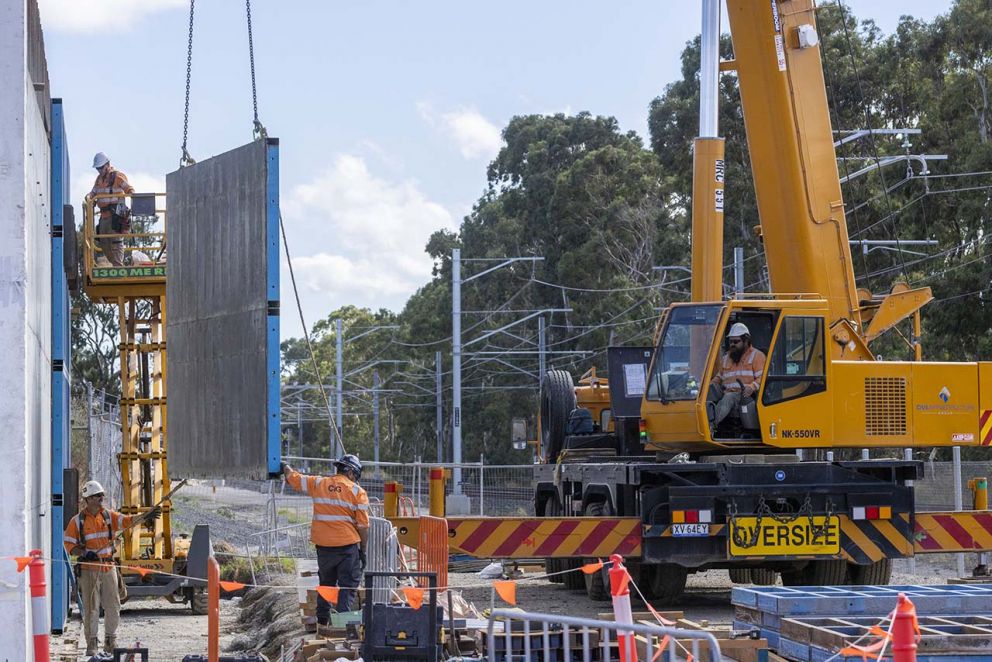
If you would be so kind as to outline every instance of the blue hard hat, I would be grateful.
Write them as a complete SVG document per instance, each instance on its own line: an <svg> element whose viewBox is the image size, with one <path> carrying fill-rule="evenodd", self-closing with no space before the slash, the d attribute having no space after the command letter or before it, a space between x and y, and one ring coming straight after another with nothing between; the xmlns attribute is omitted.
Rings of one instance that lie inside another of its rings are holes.
<svg viewBox="0 0 992 662"><path fill-rule="evenodd" d="M335 466L347 469L353 472L360 478L362 473L362 463L356 455L350 454L346 454L333 462Z"/></svg>

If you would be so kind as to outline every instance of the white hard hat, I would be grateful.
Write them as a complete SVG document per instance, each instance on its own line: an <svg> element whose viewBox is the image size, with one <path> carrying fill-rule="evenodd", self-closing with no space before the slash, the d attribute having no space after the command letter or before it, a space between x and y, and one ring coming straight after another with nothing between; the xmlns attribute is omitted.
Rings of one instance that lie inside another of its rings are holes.
<svg viewBox="0 0 992 662"><path fill-rule="evenodd" d="M84 484L82 491L83 498L86 498L97 495L106 494L101 484L98 481L92 480Z"/></svg>
<svg viewBox="0 0 992 662"><path fill-rule="evenodd" d="M109 159L106 154L102 152L95 153L93 160L93 168L98 169L109 163Z"/></svg>
<svg viewBox="0 0 992 662"><path fill-rule="evenodd" d="M733 324L727 336L728 338L739 337L746 335L750 335L748 327L744 324L739 322Z"/></svg>

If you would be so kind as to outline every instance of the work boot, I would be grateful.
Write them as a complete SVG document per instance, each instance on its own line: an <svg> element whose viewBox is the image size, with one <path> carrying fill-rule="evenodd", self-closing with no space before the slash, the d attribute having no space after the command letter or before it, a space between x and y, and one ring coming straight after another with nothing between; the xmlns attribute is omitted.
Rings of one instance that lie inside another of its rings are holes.
<svg viewBox="0 0 992 662"><path fill-rule="evenodd" d="M94 637L87 640L87 646L85 655L90 656L96 655L99 649L99 639Z"/></svg>
<svg viewBox="0 0 992 662"><path fill-rule="evenodd" d="M106 636L104 644L104 651L109 654L113 654L114 650L116 647L116 636Z"/></svg>

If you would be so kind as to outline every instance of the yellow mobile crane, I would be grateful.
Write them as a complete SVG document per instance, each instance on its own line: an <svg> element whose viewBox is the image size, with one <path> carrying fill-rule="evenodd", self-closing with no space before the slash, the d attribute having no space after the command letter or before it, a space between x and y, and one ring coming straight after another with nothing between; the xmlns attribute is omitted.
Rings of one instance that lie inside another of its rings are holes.
<svg viewBox="0 0 992 662"><path fill-rule="evenodd" d="M166 305L166 216L162 192L127 195L134 232L99 235L94 212L97 201L89 196L83 202L83 289L92 301L117 306L119 331L121 453L117 454L122 485L121 513L135 516L161 504L162 518L124 531L117 553L130 597L162 596L172 601L188 601L194 614L206 614L206 560L209 555L209 533L207 527L196 526L192 539L182 537L174 540L171 524L171 486L168 468ZM114 266L105 258L101 243L110 240L124 241L124 266ZM161 571L175 576L143 573L133 568Z"/></svg>
<svg viewBox="0 0 992 662"><path fill-rule="evenodd" d="M916 512L912 482L922 476L922 463L899 459L851 461L799 461L795 449L888 448L989 445L992 441L992 363L931 363L919 361L920 310L932 297L928 288L897 287L880 297L856 286L827 103L813 0L726 0L735 59L719 62L720 2L703 0L700 132L694 146L691 303L673 304L661 313L652 348L611 348L606 379L588 373L576 387L567 371L551 370L542 378L541 456L535 493L536 519L449 518L450 547L479 557L548 557L550 570L564 570L616 551L632 558L631 572L656 599L671 599L683 590L688 572L727 567L739 579L800 585L888 583L892 559L930 552L992 550L992 513L984 511L931 514ZM772 293L722 300L724 154L717 128L718 71L737 73ZM719 371L728 333L736 323L747 324L754 345L768 356L758 391L738 418L717 424L709 386ZM889 328L912 316L916 361L877 361L869 345ZM554 577L598 600L610 597L605 575L570 573ZM569 420L588 408L592 433L568 434ZM416 522L399 520L401 538L415 535Z"/></svg>

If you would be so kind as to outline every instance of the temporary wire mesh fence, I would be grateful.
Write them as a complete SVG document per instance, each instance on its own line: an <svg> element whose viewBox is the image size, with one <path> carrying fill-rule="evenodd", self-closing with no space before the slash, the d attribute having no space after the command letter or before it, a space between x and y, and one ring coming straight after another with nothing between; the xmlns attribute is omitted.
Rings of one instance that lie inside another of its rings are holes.
<svg viewBox="0 0 992 662"><path fill-rule="evenodd" d="M86 429L88 436L89 460L90 476L80 476L80 488L87 480L96 480L103 486L106 493L106 506L115 509L120 507L123 498L120 466L117 457L122 447L121 421L118 398L103 391L89 388L85 392L86 404Z"/></svg>
<svg viewBox="0 0 992 662"><path fill-rule="evenodd" d="M627 659L704 660L718 662L722 659L719 643L711 632L640 623L628 624L558 615L523 612L519 610L495 609L489 619L487 633L488 662L509 662L519 660L567 660L580 659L584 661L622 659L618 656L619 638L634 633L637 647L642 648L637 655L630 654Z"/></svg>

